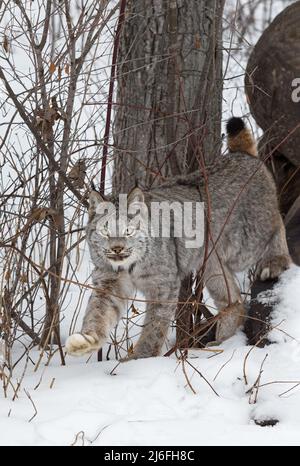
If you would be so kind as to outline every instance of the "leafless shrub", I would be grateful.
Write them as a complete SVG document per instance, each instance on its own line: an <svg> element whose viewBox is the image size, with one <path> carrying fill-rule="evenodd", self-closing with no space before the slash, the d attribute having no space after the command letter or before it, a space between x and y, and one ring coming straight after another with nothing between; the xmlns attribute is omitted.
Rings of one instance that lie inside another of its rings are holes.
<svg viewBox="0 0 300 466"><path fill-rule="evenodd" d="M80 281L81 276L87 279L87 272L81 270L87 191L92 181L99 177L102 148L101 133L106 109L108 76L113 30L118 3L114 1L65 1L38 0L34 2L17 0L0 2L0 47L1 91L0 187L1 191L0 242L1 273L0 294L0 325L3 347L2 382L7 388L14 366L26 356L33 345L39 345L50 358L57 344L62 364L64 364L64 354L61 343L59 322L62 317L61 310L70 305L69 291L72 286L67 280ZM72 302L74 316L71 325L76 324L77 312L85 291L78 286L74 291L76 297ZM13 346L19 348L17 358L11 351Z"/></svg>

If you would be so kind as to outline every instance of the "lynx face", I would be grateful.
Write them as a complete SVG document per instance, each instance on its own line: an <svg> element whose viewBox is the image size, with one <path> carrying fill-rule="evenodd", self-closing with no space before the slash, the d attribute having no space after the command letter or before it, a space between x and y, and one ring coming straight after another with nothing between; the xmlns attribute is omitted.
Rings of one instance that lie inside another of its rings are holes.
<svg viewBox="0 0 300 466"><path fill-rule="evenodd" d="M141 219L128 213L126 218L119 218L119 206L116 202L114 205L114 215L108 215L107 211L99 213L99 206L106 201L97 193L92 193L90 197L90 219L86 229L88 242L92 259L95 265L100 267L103 261L109 263L114 269L120 266L126 269L138 261L142 260L147 251L147 247L149 239L147 229ZM135 195L129 194L127 198L128 210L132 204L137 202L144 203L143 196L138 199L137 194L142 196L142 192L137 188L133 191L136 191Z"/></svg>

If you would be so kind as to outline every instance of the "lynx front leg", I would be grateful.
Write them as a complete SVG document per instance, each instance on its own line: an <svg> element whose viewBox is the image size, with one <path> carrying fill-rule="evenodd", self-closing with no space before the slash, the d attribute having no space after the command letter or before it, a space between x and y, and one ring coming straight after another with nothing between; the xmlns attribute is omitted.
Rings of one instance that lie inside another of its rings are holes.
<svg viewBox="0 0 300 466"><path fill-rule="evenodd" d="M94 290L89 300L81 331L70 336L67 340L65 346L68 354L75 356L80 356L100 349L107 340L111 330L117 323L120 318L123 309L126 303L126 287L128 295L129 289L119 275L115 273L100 274L100 271L95 271L93 279L94 286L100 290Z"/></svg>
<svg viewBox="0 0 300 466"><path fill-rule="evenodd" d="M175 312L177 299L178 299L178 288L172 288L174 289L162 290L156 290L155 298L151 294L151 297L147 296L150 301L152 299L158 302L152 303L148 302L146 313L145 320L140 338L139 339L133 350L133 354L124 359L124 361L131 359L145 358L159 355L167 334L170 324Z"/></svg>
<svg viewBox="0 0 300 466"><path fill-rule="evenodd" d="M273 236L270 241L265 252L263 259L258 263L256 277L263 281L279 277L281 273L288 269L292 261L289 254L286 238L285 228L282 220L279 214L278 223L278 228Z"/></svg>

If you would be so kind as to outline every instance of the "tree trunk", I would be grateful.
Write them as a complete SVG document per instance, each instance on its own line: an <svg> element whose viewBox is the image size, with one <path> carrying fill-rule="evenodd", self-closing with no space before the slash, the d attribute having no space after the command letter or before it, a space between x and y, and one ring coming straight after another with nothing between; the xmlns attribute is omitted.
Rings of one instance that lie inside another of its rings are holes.
<svg viewBox="0 0 300 466"><path fill-rule="evenodd" d="M180 1L152 0L128 0L126 11L126 19L122 32L118 57L118 80L117 101L114 130L115 166L113 186L116 192L124 192L133 187L136 181L147 187L161 182L164 177L194 171L198 165L193 148L197 144L207 160L211 160L217 155L220 145L221 100L222 84L222 53L221 24L224 0L184 0Z"/></svg>
<svg viewBox="0 0 300 466"><path fill-rule="evenodd" d="M296 1L283 10L272 22L263 33L253 49L248 61L245 76L245 89L251 112L257 123L264 131L264 143L267 143L282 154L296 167L300 167L300 152L298 148L300 144L299 111L299 105L298 96L299 92L300 48L300 1Z"/></svg>
<svg viewBox="0 0 300 466"><path fill-rule="evenodd" d="M191 172L197 169L199 154L207 161L212 161L219 153L221 145L222 61L222 14L225 0L128 0L126 7L126 17L121 36L118 57L118 83L114 133L114 168L113 187L115 192L127 192L137 183L144 188L160 183L167 177ZM179 296L179 301L186 301L191 294L191 278L187 277L183 282ZM177 319L178 328L185 329L191 319L187 312L182 313L182 305L177 311L182 317ZM177 342L183 339L179 329ZM192 307L188 306L189 313Z"/></svg>

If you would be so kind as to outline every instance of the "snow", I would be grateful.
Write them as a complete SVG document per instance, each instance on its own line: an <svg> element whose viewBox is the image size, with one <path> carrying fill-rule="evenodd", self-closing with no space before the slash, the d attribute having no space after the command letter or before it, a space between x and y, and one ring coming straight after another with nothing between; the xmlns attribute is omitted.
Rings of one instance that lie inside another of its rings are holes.
<svg viewBox="0 0 300 466"><path fill-rule="evenodd" d="M281 324L271 333L276 343L261 349L245 345L245 336L241 331L223 344L221 348L211 348L205 351L197 350L190 351L188 360L209 382L217 393L209 385L192 367L185 363L185 371L195 394L187 383L181 362L174 357L161 357L118 364L116 360L95 363L95 357L86 362L86 358L75 359L67 357L65 366L60 366L58 359L52 358L48 366L41 365L35 373L33 365L28 368L16 400L0 398L0 445L9 445L120 445L300 445L300 388L295 386L300 379L300 317L298 313L300 297L300 268L294 266L284 273L276 290L279 300L274 313L274 325ZM257 400L248 392L257 379L264 359L260 385L268 384L258 389ZM275 427L262 427L255 424L254 419L265 420L271 418L279 421ZM36 350L31 352L31 358L36 362L40 353ZM247 385L244 379L244 366L247 379ZM35 412L32 401L38 413L32 418Z"/></svg>

